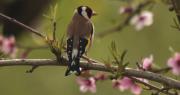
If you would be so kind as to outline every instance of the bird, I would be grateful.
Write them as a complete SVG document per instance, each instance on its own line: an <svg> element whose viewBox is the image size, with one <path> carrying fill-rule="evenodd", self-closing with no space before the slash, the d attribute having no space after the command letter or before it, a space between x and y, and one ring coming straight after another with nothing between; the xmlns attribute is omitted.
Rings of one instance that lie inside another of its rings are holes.
<svg viewBox="0 0 180 95"><path fill-rule="evenodd" d="M80 59L85 52L87 52L92 45L94 37L94 26L91 20L92 17L98 14L88 6L80 6L75 9L74 14L71 21L70 22L67 28L67 49L68 63L68 67L65 73L65 76L67 76L74 72L76 75L80 75L81 73L80 63Z"/></svg>

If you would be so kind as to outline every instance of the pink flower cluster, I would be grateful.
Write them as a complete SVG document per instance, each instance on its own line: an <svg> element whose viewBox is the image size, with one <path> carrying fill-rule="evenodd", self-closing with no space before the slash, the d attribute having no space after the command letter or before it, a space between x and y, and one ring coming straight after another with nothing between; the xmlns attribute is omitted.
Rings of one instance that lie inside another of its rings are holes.
<svg viewBox="0 0 180 95"><path fill-rule="evenodd" d="M78 77L77 80L77 82L80 86L80 91L84 93L85 92L90 91L91 93L95 93L96 91L96 82L98 81L102 81L107 79L107 77L105 73L101 72L98 73L93 77L86 78L82 77Z"/></svg>
<svg viewBox="0 0 180 95"><path fill-rule="evenodd" d="M107 75L106 75L103 73L99 73L93 77L83 78L85 77L78 77L77 79L77 83L78 83L80 87L80 91L84 93L90 91L88 92L95 93L96 91L96 82L100 80L103 81L101 80L105 80L107 79ZM120 91L124 91L125 90L130 89L131 91L134 95L138 95L141 94L142 89L141 88L141 87L134 82L129 78L128 77L124 77L124 78L116 80L114 80L112 81L113 85L113 88L116 88L120 90ZM141 80L140 78L139 80ZM142 81L144 81L143 79Z"/></svg>
<svg viewBox="0 0 180 95"><path fill-rule="evenodd" d="M172 71L173 74L176 75L180 75L180 53L176 52L173 56L168 59L167 63L168 67L170 67ZM144 70L148 70L152 69L153 61L154 60L152 55L150 55L150 56L143 59L142 62L142 69Z"/></svg>
<svg viewBox="0 0 180 95"><path fill-rule="evenodd" d="M16 42L14 37L13 36L7 37L3 37L1 34L0 37L0 51L7 55L8 55L13 58L17 55L16 54L17 49L15 43Z"/></svg>
<svg viewBox="0 0 180 95"><path fill-rule="evenodd" d="M139 14L137 14L131 18L133 19L130 20L130 24L134 26L136 27L134 28L138 31L142 30L145 26L149 26L153 24L153 13L149 11L144 11L140 12ZM119 12L121 14L129 14L133 12L134 12L134 11L136 7L130 6L122 6L124 7L120 7Z"/></svg>
<svg viewBox="0 0 180 95"><path fill-rule="evenodd" d="M98 73L94 76L90 75L91 77L86 78L82 77L78 77L77 80L77 82L80 86L80 91L82 92L86 92L88 91L94 93L96 92L96 82L98 81L102 81L108 79L108 77L105 73L101 72L99 73ZM140 95L142 91L142 88L131 79L127 77L124 77L121 79L112 80L113 88L119 89L121 91L129 90L135 95ZM169 58L167 64L171 69L173 73L173 74L178 75L180 75L180 53L176 53L171 57ZM140 69L138 70L149 70L153 69L153 62L154 60L153 55L148 56L150 57L146 57L142 59L142 64ZM139 78L135 78L143 82L148 83L149 83L149 81L145 79Z"/></svg>
<svg viewBox="0 0 180 95"><path fill-rule="evenodd" d="M96 91L96 81L94 77L87 78L79 77L77 78L77 82L80 86L80 91L84 93L88 91L91 91L89 92L95 93Z"/></svg>
<svg viewBox="0 0 180 95"><path fill-rule="evenodd" d="M180 75L180 53L175 53L170 59L169 57L167 64L171 69L173 73L173 74L178 75Z"/></svg>
<svg viewBox="0 0 180 95"><path fill-rule="evenodd" d="M113 82L113 87L119 89L120 91L124 91L125 90L130 89L133 94L136 95L140 95L142 91L142 88L138 85L132 81L133 80L127 77L124 77L121 79L111 81Z"/></svg>

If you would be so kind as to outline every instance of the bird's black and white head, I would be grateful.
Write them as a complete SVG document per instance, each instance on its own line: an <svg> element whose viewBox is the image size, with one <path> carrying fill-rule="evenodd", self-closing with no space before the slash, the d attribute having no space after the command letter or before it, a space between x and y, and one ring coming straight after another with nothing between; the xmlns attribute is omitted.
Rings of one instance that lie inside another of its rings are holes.
<svg viewBox="0 0 180 95"><path fill-rule="evenodd" d="M86 19L90 19L91 17L96 15L96 12L91 9L90 7L86 6L79 6L76 10L77 13L82 16L86 18Z"/></svg>

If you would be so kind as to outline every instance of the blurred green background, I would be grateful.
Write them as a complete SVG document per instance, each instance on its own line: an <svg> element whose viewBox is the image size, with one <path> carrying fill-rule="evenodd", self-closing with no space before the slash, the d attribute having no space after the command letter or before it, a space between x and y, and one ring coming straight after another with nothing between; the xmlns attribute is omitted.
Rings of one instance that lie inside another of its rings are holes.
<svg viewBox="0 0 180 95"><path fill-rule="evenodd" d="M152 10L154 14L154 24L151 26L146 28L139 32L135 31L134 27L130 26L127 27L120 32L114 33L103 38L97 38L96 33L101 32L114 26L124 20L124 17L118 14L119 7L123 5L121 1L115 0L63 0L59 1L57 0L58 8L58 17L60 18L57 22L57 35L59 40L65 32L67 26L71 19L73 12L75 8L81 5L87 5L93 8L99 15L93 18L92 20L94 23L96 32L95 34L94 44L92 48L89 52L89 56L100 61L107 60L110 56L109 48L112 41L115 41L120 52L126 49L128 50L128 54L126 60L130 62L130 66L134 66L136 61L140 61L142 57L146 57L152 54L154 55L155 63L165 68L167 59L171 56L171 52L169 50L169 46L172 46L176 51L180 50L180 36L179 38L180 32L177 30L172 28L171 25L174 25L173 18L175 18L175 14L168 11L168 6L163 4L159 3L153 6ZM84 95L84 94L79 91L79 87L75 81L76 76L72 75L64 78L64 74L66 67L56 67L50 66L44 67L40 67L30 74L24 73L32 67L18 66L16 67L0 67L0 94L3 95ZM97 82L97 92L93 95L129 95L131 92L121 92L117 90L112 88L111 81L107 81L103 82ZM36 36L25 34L17 41L23 45L34 46L42 45L40 40L42 40ZM41 31L46 31L46 34L50 34L51 25L49 21L45 18L42 15L49 13L48 6L41 16L36 28ZM46 50L35 50L29 54L29 58L54 58L54 57L47 48ZM149 95L150 93L146 91L142 91L144 95ZM92 95L90 93L85 93L85 95Z"/></svg>

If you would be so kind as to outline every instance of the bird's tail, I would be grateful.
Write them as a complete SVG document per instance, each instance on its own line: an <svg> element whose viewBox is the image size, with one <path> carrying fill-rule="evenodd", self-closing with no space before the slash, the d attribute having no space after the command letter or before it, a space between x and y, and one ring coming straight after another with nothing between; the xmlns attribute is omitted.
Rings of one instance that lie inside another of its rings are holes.
<svg viewBox="0 0 180 95"><path fill-rule="evenodd" d="M75 60L70 61L70 63L65 73L65 76L67 76L71 74L72 73L76 73L76 75L80 75L81 74L80 67L79 62L80 64L80 59L78 58L73 59Z"/></svg>
<svg viewBox="0 0 180 95"><path fill-rule="evenodd" d="M80 66L79 67L80 63L80 59L84 52L85 52L86 46L88 42L89 41L84 38L78 38L74 36L74 38L71 38L67 40L67 53L69 61L68 65L68 69L66 70L65 75L66 76L70 75L73 71L74 72L78 75L82 74L81 73Z"/></svg>

